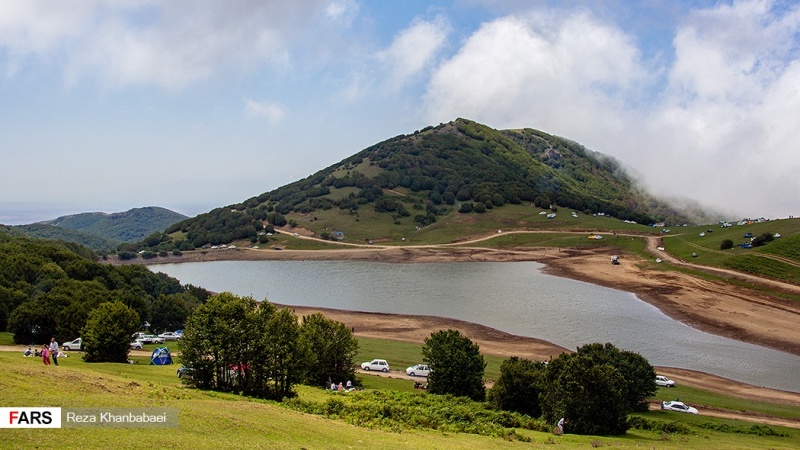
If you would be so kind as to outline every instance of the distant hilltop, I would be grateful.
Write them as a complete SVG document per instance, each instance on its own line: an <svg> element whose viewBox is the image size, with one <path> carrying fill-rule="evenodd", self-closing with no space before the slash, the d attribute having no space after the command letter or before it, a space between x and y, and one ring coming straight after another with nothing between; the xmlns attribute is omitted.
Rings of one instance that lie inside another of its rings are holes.
<svg viewBox="0 0 800 450"><path fill-rule="evenodd" d="M350 238L372 240L404 230L423 229L448 222L465 224L490 211L503 217L504 205L529 204L546 209L561 207L591 215L596 213L644 224L661 222L670 224L703 223L707 210L695 204L678 206L648 193L636 183L614 158L592 151L573 141L532 129L497 130L467 119L457 119L449 123L426 127L411 134L397 136L371 146L306 178L258 195L240 203L219 208L172 225L156 244L172 243L172 247L183 250L244 240L265 240L257 233L266 233L270 227L299 226L315 236L338 239L334 233L346 229Z"/></svg>
<svg viewBox="0 0 800 450"><path fill-rule="evenodd" d="M134 208L124 212L107 213L101 212L88 212L62 216L54 219L31 224L9 227L10 231L35 237L60 240L79 243L97 251L113 251L120 243L140 241L155 232L160 231L177 222L187 219L185 215L161 207L150 206L139 208Z"/></svg>

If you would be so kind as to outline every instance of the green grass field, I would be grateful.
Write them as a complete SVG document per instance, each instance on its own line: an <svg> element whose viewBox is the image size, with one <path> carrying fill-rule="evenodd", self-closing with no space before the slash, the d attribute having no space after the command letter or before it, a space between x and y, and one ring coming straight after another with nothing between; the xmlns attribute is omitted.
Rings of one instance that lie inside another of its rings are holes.
<svg viewBox="0 0 800 450"><path fill-rule="evenodd" d="M175 375L178 364L167 366L150 366L146 357L133 357L136 364L84 363L77 351L60 360L60 367L44 366L39 358L25 358L16 352L0 352L0 369L4 375L0 380L3 406L53 406L67 408L171 407L179 410L179 428L161 430L112 428L104 429L4 430L3 448L13 448L341 448L368 447L415 448L551 448L554 444L568 448L607 447L624 448L702 448L707 450L730 448L770 448L779 449L800 448L800 431L778 427L771 427L780 437L716 431L723 426L733 430L748 430L751 423L655 411L640 415L654 421L678 421L690 426L690 434L671 434L633 429L626 436L606 437L563 435L517 429L516 434L531 442L520 442L471 434L393 427L389 429L356 427L343 421L293 411L277 403L252 399L230 394L200 391L183 386ZM668 397L678 395L687 401L732 409L741 409L783 417L798 417L797 409L761 402L751 402L680 386L663 392ZM398 370L419 361L421 357L421 345L386 340L360 339L359 360L383 356ZM414 392L411 381L367 375L363 377L365 392L378 389ZM323 404L336 395L314 387L299 386L297 390L301 401ZM487 379L499 373L500 358L487 356ZM10 334L1 333L0 342L8 341Z"/></svg>

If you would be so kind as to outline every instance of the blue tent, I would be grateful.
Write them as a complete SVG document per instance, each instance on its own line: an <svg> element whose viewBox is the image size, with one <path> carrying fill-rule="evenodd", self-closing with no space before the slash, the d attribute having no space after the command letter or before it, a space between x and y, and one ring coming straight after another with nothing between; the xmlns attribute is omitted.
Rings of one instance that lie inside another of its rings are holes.
<svg viewBox="0 0 800 450"><path fill-rule="evenodd" d="M173 363L169 349L166 347L158 347L152 352L150 364L153 365L167 365Z"/></svg>

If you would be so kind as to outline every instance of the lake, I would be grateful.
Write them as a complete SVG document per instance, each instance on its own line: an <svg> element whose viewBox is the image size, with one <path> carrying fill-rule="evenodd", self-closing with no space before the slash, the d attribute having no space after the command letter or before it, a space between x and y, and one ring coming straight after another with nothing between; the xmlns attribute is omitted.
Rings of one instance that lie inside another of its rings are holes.
<svg viewBox="0 0 800 450"><path fill-rule="evenodd" d="M638 352L655 365L692 369L755 385L800 392L800 357L699 331L668 317L659 310L629 293L541 273L543 265L535 262L464 262L403 264L356 261L216 261L212 262L149 265L152 270L162 272L188 283L218 292L226 291L286 305L311 306L370 312L440 316L473 322L515 334L543 339L571 349L592 342L610 342L619 348Z"/></svg>

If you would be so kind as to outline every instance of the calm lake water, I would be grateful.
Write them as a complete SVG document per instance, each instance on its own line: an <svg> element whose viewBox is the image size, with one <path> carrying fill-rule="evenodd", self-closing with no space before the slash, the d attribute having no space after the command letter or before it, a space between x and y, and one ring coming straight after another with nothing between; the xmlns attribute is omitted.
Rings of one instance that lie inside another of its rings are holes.
<svg viewBox="0 0 800 450"><path fill-rule="evenodd" d="M219 292L226 291L286 305L310 306L374 312L439 316L474 322L515 334L543 339L571 349L592 342L610 342L619 348L637 352L648 358L651 364L697 370L756 385L800 392L800 357L702 332L670 318L654 307L629 293L541 273L542 265L534 262L484 262L399 264L349 261L217 261L212 262L150 265L151 270L163 272L181 281Z"/></svg>

